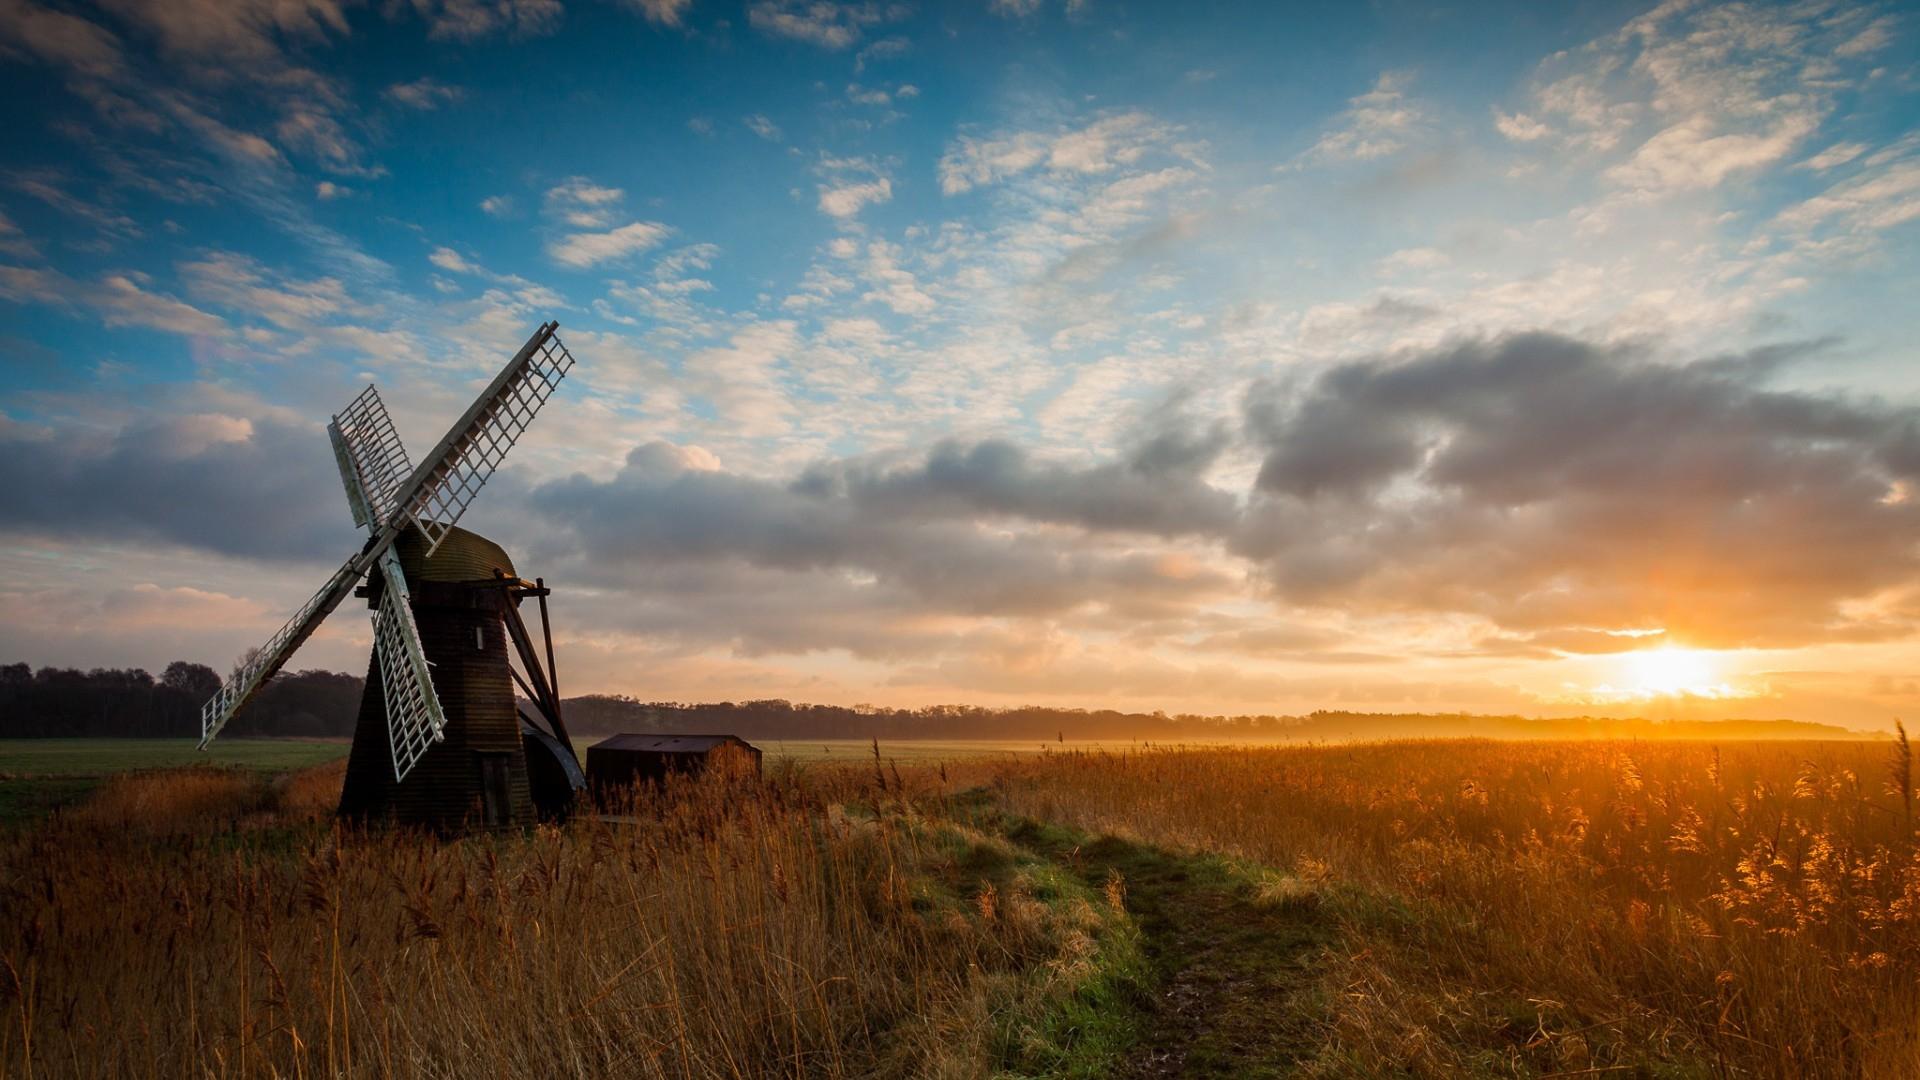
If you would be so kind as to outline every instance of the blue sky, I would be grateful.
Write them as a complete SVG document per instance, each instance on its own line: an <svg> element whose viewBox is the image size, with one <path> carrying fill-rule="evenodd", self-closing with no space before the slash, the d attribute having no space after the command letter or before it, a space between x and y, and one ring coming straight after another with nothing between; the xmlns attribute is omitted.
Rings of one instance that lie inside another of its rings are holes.
<svg viewBox="0 0 1920 1080"><path fill-rule="evenodd" d="M572 686L658 697L1069 703L1240 712L1323 707L1742 712L1879 724L1920 700L1909 644L1920 604L1913 538L1920 369L1912 355L1920 158L1917 20L1897 5L1129 5L1107 1L926 4L500 1L66 4L0 1L0 439L11 506L0 514L0 651L40 664L216 663L265 636L355 541L322 432L326 416L373 379L418 453L539 321L556 318L582 366L470 520L562 588ZM342 611L298 663L358 669L368 640L363 613Z"/></svg>

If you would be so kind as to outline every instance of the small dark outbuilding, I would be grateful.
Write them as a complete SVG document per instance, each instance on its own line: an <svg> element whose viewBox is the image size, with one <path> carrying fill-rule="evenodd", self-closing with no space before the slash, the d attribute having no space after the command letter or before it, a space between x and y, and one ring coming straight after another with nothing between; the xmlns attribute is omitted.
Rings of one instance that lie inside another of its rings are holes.
<svg viewBox="0 0 1920 1080"><path fill-rule="evenodd" d="M604 799L608 793L642 782L661 782L670 774L694 774L713 772L731 776L760 776L762 751L733 735L681 735L626 733L614 735L588 748L586 758L586 777L596 799Z"/></svg>

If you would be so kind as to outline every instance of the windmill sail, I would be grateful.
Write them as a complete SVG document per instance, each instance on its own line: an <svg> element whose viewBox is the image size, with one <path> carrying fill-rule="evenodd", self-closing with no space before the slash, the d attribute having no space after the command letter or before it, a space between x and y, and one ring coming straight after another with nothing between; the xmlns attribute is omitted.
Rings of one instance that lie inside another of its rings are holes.
<svg viewBox="0 0 1920 1080"><path fill-rule="evenodd" d="M264 645L248 654L219 690L203 706L200 748L204 749L231 717L285 662L351 592L364 572L363 556L355 556L334 573L323 587L298 610Z"/></svg>
<svg viewBox="0 0 1920 1080"><path fill-rule="evenodd" d="M402 780L429 747L443 738L445 719L431 676L412 611L410 595L403 570L393 547L383 553L379 567L386 586L374 618L375 648L382 679L395 781Z"/></svg>
<svg viewBox="0 0 1920 1080"><path fill-rule="evenodd" d="M381 677L395 781L402 780L431 745L444 739L445 719L412 609L410 591L394 546L383 549L378 566L385 587L374 618L374 648ZM412 471L403 445L375 389L369 386L329 423L329 436L334 446L345 492L356 521L378 537L384 522L392 516L399 485Z"/></svg>
<svg viewBox="0 0 1920 1080"><path fill-rule="evenodd" d="M365 526L377 534L393 516L402 486L415 470L375 388L369 385L328 425L357 525Z"/></svg>
<svg viewBox="0 0 1920 1080"><path fill-rule="evenodd" d="M202 709L202 749L314 631L369 571L384 560L398 536L410 525L421 529L433 553L575 362L555 334L557 322L543 324L404 483L388 489L386 480L405 468L407 458L376 393L364 392L329 427L356 520L375 534L364 549L335 572L321 589L264 645L252 653ZM408 604L390 601L381 610L394 609L393 627L383 630L376 618L376 638L385 684L407 707L417 685L431 701L433 692ZM405 723L437 731L444 722L435 699L430 711L408 712ZM387 680L388 660L413 669L412 683ZM402 766L401 741L413 735L394 729L396 770ZM396 560L387 582L405 585ZM424 744L407 759L409 766L424 750ZM389 693L389 719L397 713ZM391 638L394 648L378 646Z"/></svg>
<svg viewBox="0 0 1920 1080"><path fill-rule="evenodd" d="M447 435L414 476L416 494L405 502L409 517L427 538L429 556L435 551L575 362L554 332L558 323L550 323L537 332Z"/></svg>

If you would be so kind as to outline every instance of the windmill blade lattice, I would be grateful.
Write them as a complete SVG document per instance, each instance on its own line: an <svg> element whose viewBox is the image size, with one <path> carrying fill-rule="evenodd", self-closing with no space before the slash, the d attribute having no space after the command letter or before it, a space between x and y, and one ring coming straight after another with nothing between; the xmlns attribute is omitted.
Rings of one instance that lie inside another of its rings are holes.
<svg viewBox="0 0 1920 1080"><path fill-rule="evenodd" d="M377 533L394 517L403 485L415 470L375 387L367 386L329 425L338 453L343 454L343 481L349 468L358 482L360 499L354 499L353 485L349 484L349 500L353 505L356 525L366 526Z"/></svg>
<svg viewBox="0 0 1920 1080"><path fill-rule="evenodd" d="M374 618L375 648L381 673L395 780L402 780L431 745L444 737L445 718L433 683L411 607L411 598L397 554L390 546L384 553L379 564L386 587Z"/></svg>
<svg viewBox="0 0 1920 1080"><path fill-rule="evenodd" d="M410 519L428 540L428 556L435 551L573 365L573 358L549 325L497 379L431 458L438 461L418 496L407 506Z"/></svg>
<svg viewBox="0 0 1920 1080"><path fill-rule="evenodd" d="M204 704L202 712L202 737L198 746L203 750L243 703L258 690L312 634L324 620L352 591L364 571L363 556L355 556L334 573L317 593L311 598L260 648L253 651L226 681L218 692Z"/></svg>

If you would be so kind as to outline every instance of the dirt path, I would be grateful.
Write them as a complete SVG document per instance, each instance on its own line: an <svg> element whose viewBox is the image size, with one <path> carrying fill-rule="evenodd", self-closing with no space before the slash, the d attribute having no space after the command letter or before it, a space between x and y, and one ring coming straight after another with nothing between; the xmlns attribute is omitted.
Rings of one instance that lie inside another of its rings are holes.
<svg viewBox="0 0 1920 1080"><path fill-rule="evenodd" d="M1169 1078L1251 1078L1287 1076L1322 1046L1327 1004L1320 996L1315 965L1332 933L1311 893L1276 901L1262 901L1254 885L1218 859L1182 856L1112 838L1092 839L1052 827L1023 822L1009 830L1009 838L1066 866L1097 888L1116 870L1126 882L1126 906L1140 926L1156 980L1144 993L1137 1022L1139 1037L1118 1075L1138 1080Z"/></svg>

